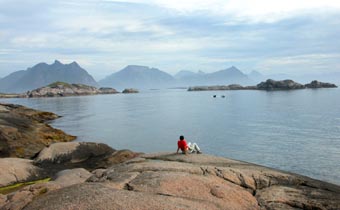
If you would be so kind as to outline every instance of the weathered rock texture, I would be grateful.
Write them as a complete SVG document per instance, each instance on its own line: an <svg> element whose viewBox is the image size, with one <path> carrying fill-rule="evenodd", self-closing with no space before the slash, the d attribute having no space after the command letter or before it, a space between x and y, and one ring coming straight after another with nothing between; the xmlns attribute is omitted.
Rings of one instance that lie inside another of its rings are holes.
<svg viewBox="0 0 340 210"><path fill-rule="evenodd" d="M76 137L68 135L62 131L51 127L46 122L60 117L50 112L39 111L18 105L8 104L0 104L0 157L13 157L32 158L44 148L54 142L65 142L74 140Z"/></svg>
<svg viewBox="0 0 340 210"><path fill-rule="evenodd" d="M98 88L81 84L71 84L60 82L56 82L44 87L43 87L30 91L26 92L27 97L49 97L70 96L86 95L107 94L114 94L119 92L112 88L102 88L98 89Z"/></svg>
<svg viewBox="0 0 340 210"><path fill-rule="evenodd" d="M261 82L261 83L257 85L257 89L262 90L285 90L300 89L304 89L305 87L305 86L299 83L295 82L292 80L287 80L277 81L270 79L269 79L265 82Z"/></svg>
<svg viewBox="0 0 340 210"><path fill-rule="evenodd" d="M94 174L99 177L105 171L108 166L121 163L135 157L139 154L126 150L115 150L104 144L90 143L81 143L73 142L71 143L57 143L42 151L40 155L36 158L34 166L32 160L13 158L4 158L0 159L0 187L19 182L24 182L43 179L49 176L54 180L47 183L39 183L27 186L9 194L5 195L0 195L0 209L12 210L24 208L28 204L35 198L47 193L53 193L52 191L70 186L83 183ZM74 168L78 166L84 166L90 170L97 169L92 173L83 168ZM50 204L41 209L54 209ZM90 205L95 209L95 203ZM87 200L93 200L90 196Z"/></svg>
<svg viewBox="0 0 340 210"><path fill-rule="evenodd" d="M115 165L105 170L96 170L87 182L48 192L41 196L37 196L24 209L30 210L41 209L122 209L126 210L135 209L263 209L340 209L340 187L298 175L271 169L257 165L213 156L194 154L188 155L159 153L144 155L128 161L122 164Z"/></svg>

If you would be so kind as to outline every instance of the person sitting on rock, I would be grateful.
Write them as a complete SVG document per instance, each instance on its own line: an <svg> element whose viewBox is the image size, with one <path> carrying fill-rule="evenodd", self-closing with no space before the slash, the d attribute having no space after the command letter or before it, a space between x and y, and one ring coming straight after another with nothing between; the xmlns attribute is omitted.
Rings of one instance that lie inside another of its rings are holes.
<svg viewBox="0 0 340 210"><path fill-rule="evenodd" d="M180 148L183 154L191 153L194 153L201 154L201 150L200 149L196 143L191 143L190 141L188 144L184 138L184 136L180 136L179 140L178 141L178 145L177 154Z"/></svg>

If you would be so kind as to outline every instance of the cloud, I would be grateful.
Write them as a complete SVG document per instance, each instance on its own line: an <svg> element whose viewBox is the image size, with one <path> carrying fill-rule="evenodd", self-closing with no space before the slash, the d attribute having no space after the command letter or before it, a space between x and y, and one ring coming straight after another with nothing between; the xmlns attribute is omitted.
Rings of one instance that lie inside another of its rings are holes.
<svg viewBox="0 0 340 210"><path fill-rule="evenodd" d="M56 59L63 61L77 61L95 77L101 78L130 64L137 64L153 66L174 73L182 69L212 71L234 65L245 71L257 70L269 72L292 71L294 64L299 71L320 71L323 65L325 70L339 68L340 61L329 56L339 54L340 44L338 37L340 30L340 3L331 0L317 1L296 1L288 0L283 2L264 0L254 1L238 0L198 0L174 1L156 0L86 0L82 1L70 0L49 1L37 0L28 0L24 2L17 0L0 0L0 76L4 76L7 72L26 68L38 62L52 62Z"/></svg>
<svg viewBox="0 0 340 210"><path fill-rule="evenodd" d="M184 1L180 0L174 0L170 1L166 0L155 0L146 2L151 2L160 6L176 10L185 14L191 13L199 11L203 11L214 14L233 16L235 20L251 22L275 22L303 12L314 10L340 10L340 2L337 0L298 0L300 1L292 0L279 1L267 0L212 0L208 1L204 0L188 0Z"/></svg>
<svg viewBox="0 0 340 210"><path fill-rule="evenodd" d="M264 60L260 62L256 67L264 72L271 73L279 70L288 74L297 75L302 75L308 73L308 74L313 73L326 73L327 71L332 72L339 69L340 66L338 61L340 60L340 53L336 53L332 54L308 54L293 56L279 57L275 57Z"/></svg>

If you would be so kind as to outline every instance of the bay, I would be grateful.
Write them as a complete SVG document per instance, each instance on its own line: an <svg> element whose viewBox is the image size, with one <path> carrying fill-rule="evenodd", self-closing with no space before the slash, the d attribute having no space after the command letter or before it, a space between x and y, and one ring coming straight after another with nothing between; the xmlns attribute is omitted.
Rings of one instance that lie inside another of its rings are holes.
<svg viewBox="0 0 340 210"><path fill-rule="evenodd" d="M53 98L17 99L1 99L2 102L20 104L33 108L53 112L64 117L51 122L51 125L73 135L78 136L78 141L91 141L105 143L116 149L127 149L142 152L176 151L178 137L183 134L188 141L198 143L204 153L232 158L301 174L333 183L340 184L340 89L309 89L289 91L258 91L254 90L193 92L177 89L147 91L136 94L124 94Z"/></svg>

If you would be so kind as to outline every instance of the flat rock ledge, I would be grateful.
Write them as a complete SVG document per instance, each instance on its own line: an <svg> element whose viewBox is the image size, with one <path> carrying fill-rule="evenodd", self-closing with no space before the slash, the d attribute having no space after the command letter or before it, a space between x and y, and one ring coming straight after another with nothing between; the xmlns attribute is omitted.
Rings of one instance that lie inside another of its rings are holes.
<svg viewBox="0 0 340 210"><path fill-rule="evenodd" d="M340 209L340 186L335 185L316 180L303 176L235 160L203 154L194 154L186 155L170 153L159 153L155 154L145 154L112 166L106 169L98 169L89 174L81 169L59 173L59 176L67 176L58 180L65 180L73 177L71 182L65 186L61 186L57 179L49 183L30 186L31 194L26 189L10 195L0 196L0 207L2 199L3 209L23 209L27 210L46 209L87 209L122 209L126 210L139 209L221 209L225 210L234 209ZM14 202L14 198L19 198L23 199L21 195L26 193L30 195L26 203L22 204L19 199ZM19 208L8 208L15 205ZM77 177L83 179L77 182ZM85 182L84 177L89 177Z"/></svg>

